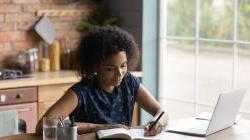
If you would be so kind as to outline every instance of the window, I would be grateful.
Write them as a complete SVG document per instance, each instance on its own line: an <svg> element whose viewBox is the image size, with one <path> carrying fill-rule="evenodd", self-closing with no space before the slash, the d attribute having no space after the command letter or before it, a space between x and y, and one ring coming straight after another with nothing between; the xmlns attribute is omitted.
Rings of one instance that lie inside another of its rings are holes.
<svg viewBox="0 0 250 140"><path fill-rule="evenodd" d="M235 88L250 88L250 23L250 0L164 0L160 0L160 38L159 42L160 46L159 52L160 56L159 71L159 97L160 101L169 112L171 117L175 118L188 117L204 112L211 112L217 100L219 93ZM245 96L240 112L246 118L250 118L250 89Z"/></svg>

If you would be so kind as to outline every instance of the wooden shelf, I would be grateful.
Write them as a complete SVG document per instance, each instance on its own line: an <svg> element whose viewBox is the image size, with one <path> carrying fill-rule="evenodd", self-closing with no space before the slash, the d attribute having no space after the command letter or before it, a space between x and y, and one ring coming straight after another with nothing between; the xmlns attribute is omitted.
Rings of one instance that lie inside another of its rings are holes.
<svg viewBox="0 0 250 140"><path fill-rule="evenodd" d="M45 9L47 10L37 10L36 15L39 16L48 16L52 17L59 16L59 17L64 16L80 16L85 15L90 12L88 11L90 10L51 10Z"/></svg>

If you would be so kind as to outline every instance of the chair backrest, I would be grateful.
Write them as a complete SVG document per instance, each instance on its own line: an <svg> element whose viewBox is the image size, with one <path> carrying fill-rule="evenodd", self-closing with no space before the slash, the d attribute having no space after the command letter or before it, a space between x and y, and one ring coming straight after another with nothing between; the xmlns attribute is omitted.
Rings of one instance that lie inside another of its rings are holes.
<svg viewBox="0 0 250 140"><path fill-rule="evenodd" d="M18 114L16 110L3 110L5 111L0 111L0 137L16 134L18 133Z"/></svg>

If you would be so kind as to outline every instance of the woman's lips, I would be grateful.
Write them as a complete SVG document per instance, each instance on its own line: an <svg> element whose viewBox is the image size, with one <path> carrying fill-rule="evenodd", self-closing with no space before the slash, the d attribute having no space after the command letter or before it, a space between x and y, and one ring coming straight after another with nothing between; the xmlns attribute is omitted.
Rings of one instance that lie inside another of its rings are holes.
<svg viewBox="0 0 250 140"><path fill-rule="evenodd" d="M121 83L122 79L116 79L112 81L115 83Z"/></svg>

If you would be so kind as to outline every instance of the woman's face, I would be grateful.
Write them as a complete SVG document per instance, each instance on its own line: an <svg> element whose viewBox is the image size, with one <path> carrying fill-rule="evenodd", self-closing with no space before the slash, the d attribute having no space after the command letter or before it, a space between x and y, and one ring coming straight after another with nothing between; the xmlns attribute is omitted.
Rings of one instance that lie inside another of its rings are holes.
<svg viewBox="0 0 250 140"><path fill-rule="evenodd" d="M100 84L105 87L108 88L120 85L121 82L123 78L127 72L127 58L126 53L125 51L121 51L120 53L114 54L107 58L101 61L101 63L97 71L99 79Z"/></svg>

